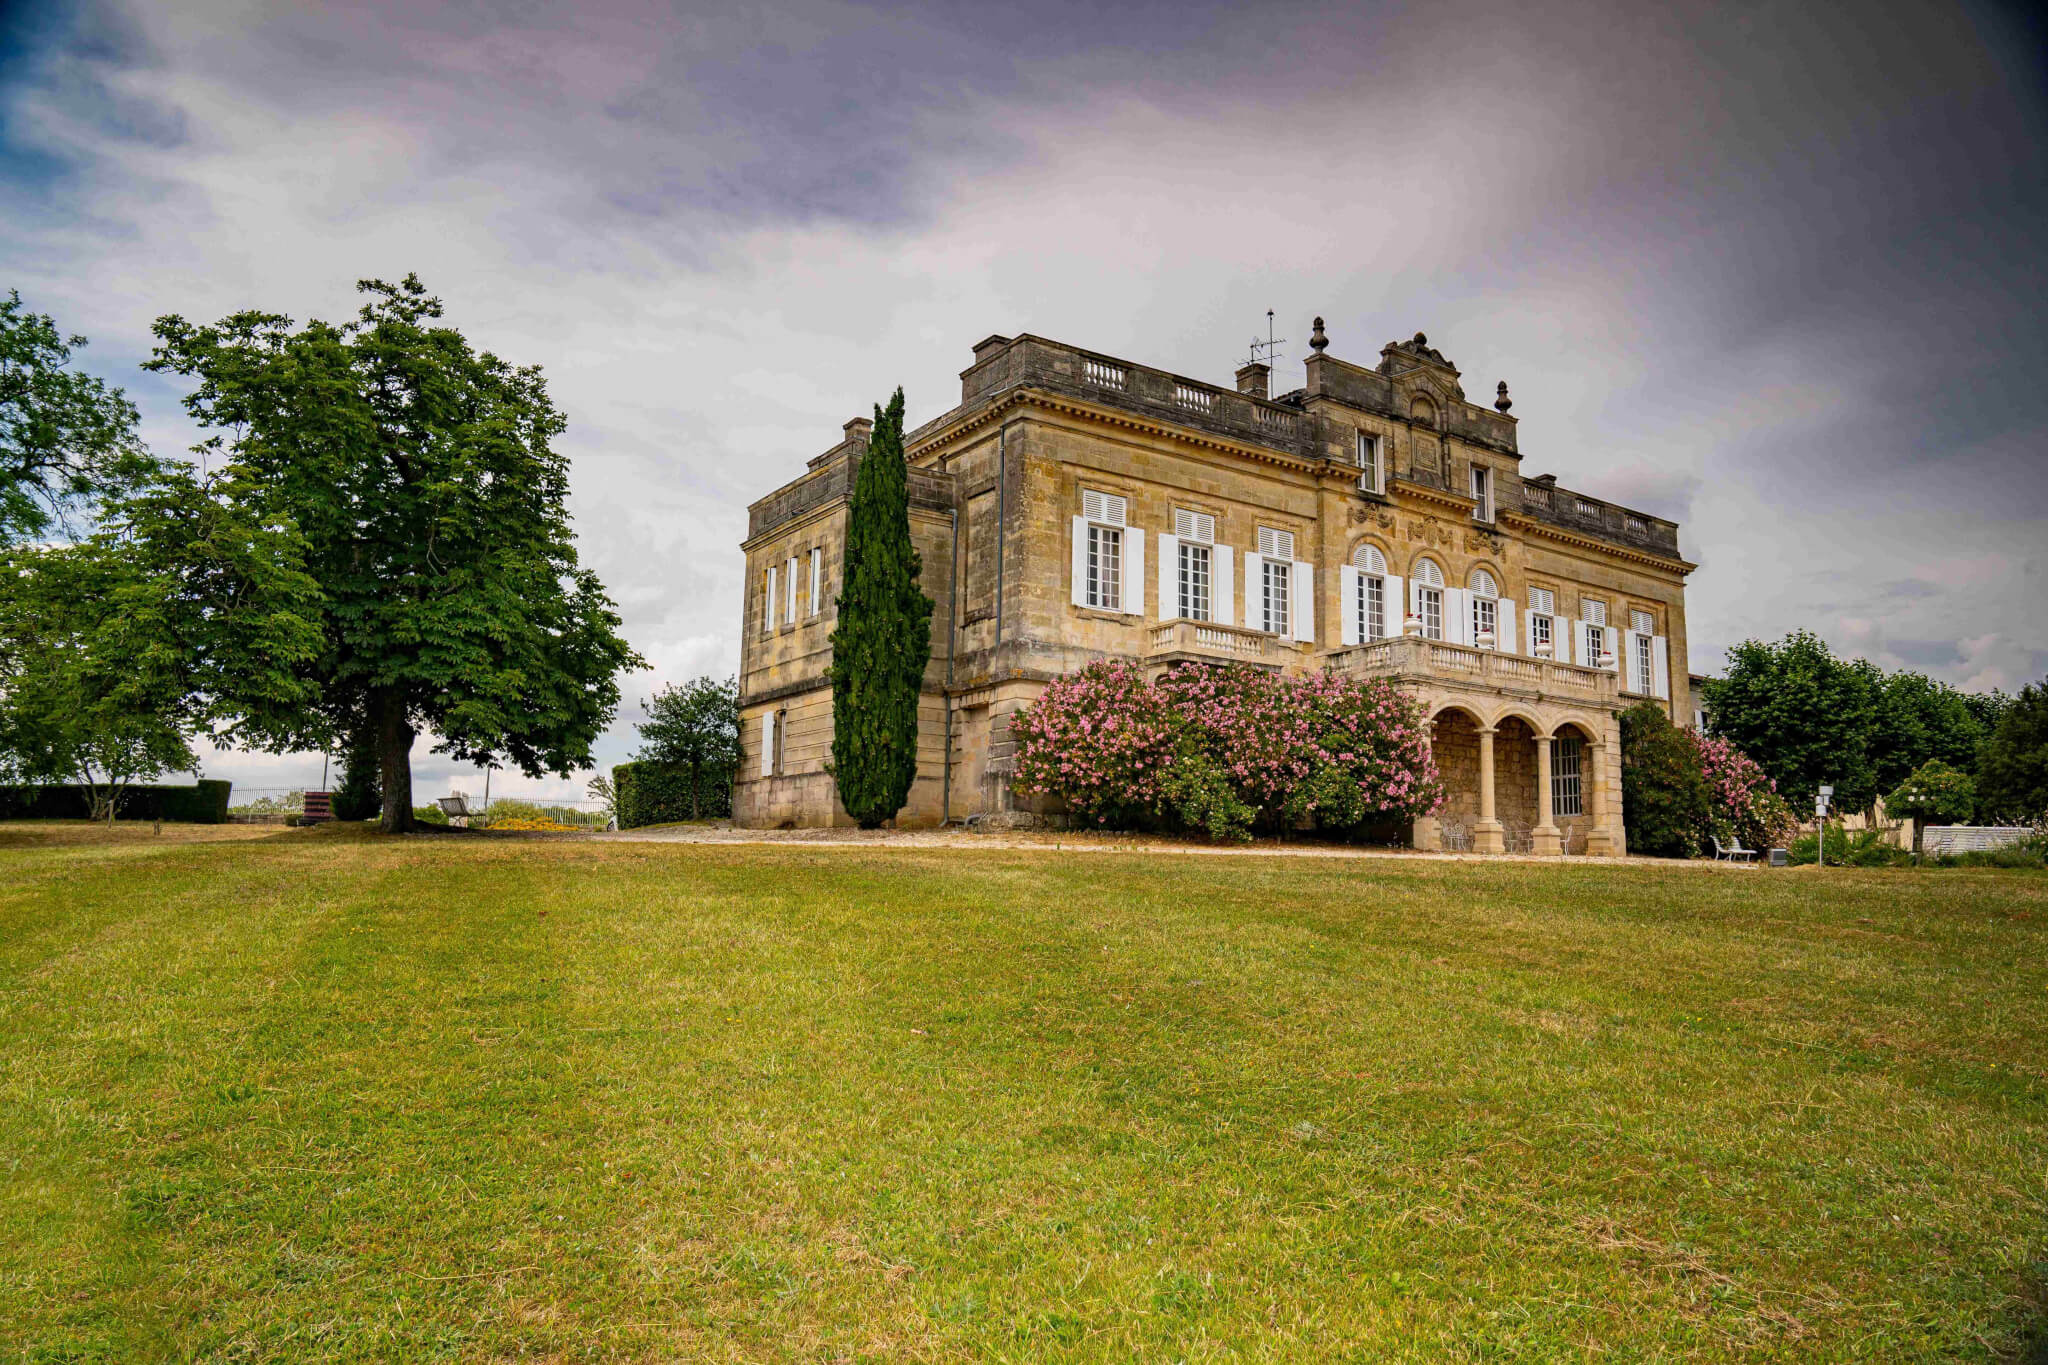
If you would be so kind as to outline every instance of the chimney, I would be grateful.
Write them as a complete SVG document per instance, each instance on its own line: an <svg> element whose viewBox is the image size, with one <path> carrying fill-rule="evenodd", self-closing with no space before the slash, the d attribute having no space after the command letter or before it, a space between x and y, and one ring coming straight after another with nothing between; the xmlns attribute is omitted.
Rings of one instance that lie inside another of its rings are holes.
<svg viewBox="0 0 2048 1365"><path fill-rule="evenodd" d="M844 424L844 439L846 444L863 447L868 445L873 423L871 418L857 417Z"/></svg>
<svg viewBox="0 0 2048 1365"><path fill-rule="evenodd" d="M1254 361L1239 368L1236 373L1237 389L1239 393L1262 399L1270 398L1269 387L1270 365Z"/></svg>

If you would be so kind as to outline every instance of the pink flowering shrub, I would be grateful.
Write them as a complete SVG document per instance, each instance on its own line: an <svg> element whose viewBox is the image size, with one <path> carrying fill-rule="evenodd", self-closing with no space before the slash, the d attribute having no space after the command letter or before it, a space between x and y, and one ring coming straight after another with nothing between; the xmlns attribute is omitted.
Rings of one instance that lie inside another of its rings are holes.
<svg viewBox="0 0 2048 1365"><path fill-rule="evenodd" d="M1149 685L1136 665L1104 663L1058 682L1012 722L1019 753L1014 786L1021 794L1059 798L1081 819L1100 825L1153 825L1200 830L1217 839L1244 839L1256 823L1289 828L1306 824L1341 832L1437 812L1444 792L1428 748L1428 727L1417 704L1392 682L1327 673L1298 681L1242 666L1181 665Z"/></svg>
<svg viewBox="0 0 2048 1365"><path fill-rule="evenodd" d="M1686 731L1694 746L1707 787L1712 821L1720 833L1734 833L1745 847L1760 849L1784 843L1796 825L1788 803L1776 792L1774 783L1755 762L1726 740Z"/></svg>

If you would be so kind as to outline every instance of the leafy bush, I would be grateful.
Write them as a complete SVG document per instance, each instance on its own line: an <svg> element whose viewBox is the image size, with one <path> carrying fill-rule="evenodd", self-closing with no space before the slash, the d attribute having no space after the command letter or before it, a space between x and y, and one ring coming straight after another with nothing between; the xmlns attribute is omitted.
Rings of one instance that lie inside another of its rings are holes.
<svg viewBox="0 0 2048 1365"><path fill-rule="evenodd" d="M1660 706L1644 701L1621 713L1623 812L1628 851L1649 856L1697 857L1712 826L1713 808L1694 737L1674 726Z"/></svg>
<svg viewBox="0 0 2048 1365"><path fill-rule="evenodd" d="M1912 846L1915 856L1921 853L1925 825L1931 821L1946 824L1969 821L1977 803L1975 785L1970 776L1938 760L1929 760L1900 783L1884 800L1886 814L1913 820Z"/></svg>
<svg viewBox="0 0 2048 1365"><path fill-rule="evenodd" d="M336 820L356 821L380 818L383 800L377 757L373 743L366 738L354 744L345 756L341 780L332 794L330 808Z"/></svg>
<svg viewBox="0 0 2048 1365"><path fill-rule="evenodd" d="M711 817L724 817L731 813L731 772L721 768L703 768L694 773L689 767L644 761L619 764L612 769L611 794L618 827L625 829Z"/></svg>
<svg viewBox="0 0 2048 1365"><path fill-rule="evenodd" d="M1868 868L1909 866L1912 861L1910 853L1891 845L1885 830L1871 828L1850 833L1839 826L1831 825L1827 827L1826 848L1829 865ZM1788 861L1795 865L1807 865L1815 862L1816 839L1812 834L1805 834L1792 841L1788 849Z"/></svg>
<svg viewBox="0 0 2048 1365"><path fill-rule="evenodd" d="M231 783L220 780L201 780L191 785L125 787L120 796L116 818L135 820L161 820L174 823L220 824L227 820ZM84 786L73 784L0 786L0 819L92 819L91 794Z"/></svg>
<svg viewBox="0 0 2048 1365"><path fill-rule="evenodd" d="M1148 826L1200 831L1217 840L1243 840L1254 828L1314 827L1351 836L1373 825L1434 813L1441 806L1442 786L1427 747L1427 726L1416 703L1389 681L1328 674L1293 680L1243 666L1182 665L1150 684L1136 664L1100 663L1052 684L1011 725L1018 747L1015 789L1025 795L1054 797L1089 824L1121 827Z"/></svg>
<svg viewBox="0 0 2048 1365"><path fill-rule="evenodd" d="M1775 784L1762 768L1728 741L1687 731L1680 731L1692 742L1707 789L1712 833L1725 839L1732 833L1745 847L1762 850L1777 845L1793 831L1796 822L1788 803L1777 793Z"/></svg>
<svg viewBox="0 0 2048 1365"><path fill-rule="evenodd" d="M414 817L416 822L424 824L447 825L449 822L447 816L437 804L414 807Z"/></svg>

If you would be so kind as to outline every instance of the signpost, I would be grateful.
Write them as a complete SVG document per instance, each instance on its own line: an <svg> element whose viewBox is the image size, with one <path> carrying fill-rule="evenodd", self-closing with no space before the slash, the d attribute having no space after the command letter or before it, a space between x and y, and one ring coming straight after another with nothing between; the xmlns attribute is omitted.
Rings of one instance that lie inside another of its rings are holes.
<svg viewBox="0 0 2048 1365"><path fill-rule="evenodd" d="M1816 845L1817 867L1825 867L1825 829L1830 799L1835 789L1831 785L1820 785L1815 804L1815 813L1817 818Z"/></svg>

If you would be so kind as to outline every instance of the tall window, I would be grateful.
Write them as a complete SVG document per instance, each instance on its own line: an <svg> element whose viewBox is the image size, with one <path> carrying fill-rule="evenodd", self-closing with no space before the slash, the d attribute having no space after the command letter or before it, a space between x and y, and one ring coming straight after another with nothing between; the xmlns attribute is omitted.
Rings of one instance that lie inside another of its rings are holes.
<svg viewBox="0 0 2048 1365"><path fill-rule="evenodd" d="M798 581L799 561L793 554L786 562L786 583L785 624L794 625L798 616Z"/></svg>
<svg viewBox="0 0 2048 1365"><path fill-rule="evenodd" d="M1479 648L1497 648L1498 586L1491 573L1482 568L1475 570L1471 577L1472 643Z"/></svg>
<svg viewBox="0 0 2048 1365"><path fill-rule="evenodd" d="M1188 620L1212 621L1214 517L1207 514L1175 509L1175 533L1179 538L1177 575L1178 583L1178 615Z"/></svg>
<svg viewBox="0 0 2048 1365"><path fill-rule="evenodd" d="M1433 561L1422 558L1414 567L1414 591L1417 611L1421 619L1423 637L1438 641L1444 639L1444 580L1441 571Z"/></svg>
<svg viewBox="0 0 2048 1365"><path fill-rule="evenodd" d="M823 563L823 549L815 546L810 552L810 615L814 617L820 614L823 589L822 567Z"/></svg>
<svg viewBox="0 0 2048 1365"><path fill-rule="evenodd" d="M1362 491L1373 493L1383 493L1380 439L1375 436L1361 431L1358 435L1358 463L1360 467L1359 486Z"/></svg>
<svg viewBox="0 0 2048 1365"><path fill-rule="evenodd" d="M1386 566L1384 557L1376 547L1364 543L1354 552L1353 563L1360 573L1360 587L1357 603L1357 638L1362 644L1387 637Z"/></svg>
<svg viewBox="0 0 2048 1365"><path fill-rule="evenodd" d="M1555 600L1553 590L1531 587L1529 591L1529 632L1531 652L1535 654L1553 653L1555 648L1554 631Z"/></svg>
<svg viewBox="0 0 2048 1365"><path fill-rule="evenodd" d="M1587 666L1599 668L1601 656L1607 651L1606 636L1606 603L1598 599L1582 598L1582 608L1583 618L1586 623Z"/></svg>
<svg viewBox="0 0 2048 1365"><path fill-rule="evenodd" d="M1091 490L1083 490L1083 514L1088 523L1085 563L1086 582L1085 601L1088 606L1111 611L1121 611L1123 602L1124 529L1128 505L1123 497Z"/></svg>
<svg viewBox="0 0 2048 1365"><path fill-rule="evenodd" d="M1636 690L1645 695L1650 694L1654 689L1653 646L1653 637L1647 634L1638 634L1634 636L1636 684Z"/></svg>
<svg viewBox="0 0 2048 1365"><path fill-rule="evenodd" d="M1294 533L1261 526L1257 531L1257 543L1262 559L1261 586L1263 629L1269 633L1284 636L1290 634L1290 601L1292 586L1292 563L1294 555Z"/></svg>
<svg viewBox="0 0 2048 1365"><path fill-rule="evenodd" d="M1582 741L1578 736L1566 736L1552 740L1552 794L1553 814L1557 816L1577 816L1583 814L1581 773Z"/></svg>
<svg viewBox="0 0 2048 1365"><path fill-rule="evenodd" d="M765 569L765 592L764 633L772 634L776 628L778 612L778 602L779 572L777 567L771 565Z"/></svg>
<svg viewBox="0 0 2048 1365"><path fill-rule="evenodd" d="M1488 522L1493 521L1493 502L1491 472L1488 467L1474 463L1470 471L1470 492L1476 503L1473 514L1476 520Z"/></svg>

